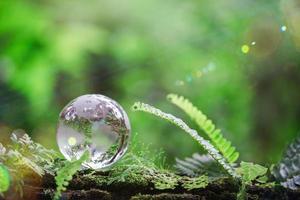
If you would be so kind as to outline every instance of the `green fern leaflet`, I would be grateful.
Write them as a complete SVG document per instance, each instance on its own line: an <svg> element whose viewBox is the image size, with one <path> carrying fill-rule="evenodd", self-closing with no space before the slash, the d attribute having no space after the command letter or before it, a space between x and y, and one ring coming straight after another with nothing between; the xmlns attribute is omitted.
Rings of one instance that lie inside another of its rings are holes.
<svg viewBox="0 0 300 200"><path fill-rule="evenodd" d="M73 175L78 171L80 170L81 166L84 162L88 160L90 155L88 151L84 151L86 152L80 157L80 159L70 162L68 161L65 166L58 170L57 172L57 176L55 177L56 185L57 185L56 192L54 196L54 199L57 200L60 198L62 191L64 191L66 190L70 180L72 180Z"/></svg>
<svg viewBox="0 0 300 200"><path fill-rule="evenodd" d="M192 104L189 100L175 94L170 94L166 97L170 102L177 106L181 109L192 119L196 122L196 123L207 135L216 148L220 151L227 160L229 163L233 163L238 159L239 155L239 154L236 150L236 148L232 146L230 141L226 140L221 133L221 130L216 128L212 121L204 114Z"/></svg>

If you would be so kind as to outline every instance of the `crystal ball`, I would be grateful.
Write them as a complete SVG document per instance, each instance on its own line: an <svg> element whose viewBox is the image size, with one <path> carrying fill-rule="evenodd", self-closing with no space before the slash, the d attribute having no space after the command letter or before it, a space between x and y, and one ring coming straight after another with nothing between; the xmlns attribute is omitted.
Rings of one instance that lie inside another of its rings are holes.
<svg viewBox="0 0 300 200"><path fill-rule="evenodd" d="M131 131L129 119L123 108L115 101L108 97L97 94L90 94L81 96L73 100L64 107L59 116L59 121L57 131L57 142L60 150L67 160L79 159L86 150L88 150L91 158L82 165L87 168L91 168L96 170L108 168L119 160L125 153L127 149Z"/></svg>

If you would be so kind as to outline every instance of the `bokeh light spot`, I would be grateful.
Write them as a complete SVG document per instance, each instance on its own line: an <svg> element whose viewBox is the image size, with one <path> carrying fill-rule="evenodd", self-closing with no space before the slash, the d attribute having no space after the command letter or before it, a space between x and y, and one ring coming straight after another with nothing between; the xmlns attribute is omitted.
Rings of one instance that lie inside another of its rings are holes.
<svg viewBox="0 0 300 200"><path fill-rule="evenodd" d="M280 30L282 31L280 32L284 32L288 29L287 28L284 24L283 26L281 26Z"/></svg>
<svg viewBox="0 0 300 200"><path fill-rule="evenodd" d="M248 45L244 45L241 47L241 51L245 54L247 54L249 52L250 48Z"/></svg>

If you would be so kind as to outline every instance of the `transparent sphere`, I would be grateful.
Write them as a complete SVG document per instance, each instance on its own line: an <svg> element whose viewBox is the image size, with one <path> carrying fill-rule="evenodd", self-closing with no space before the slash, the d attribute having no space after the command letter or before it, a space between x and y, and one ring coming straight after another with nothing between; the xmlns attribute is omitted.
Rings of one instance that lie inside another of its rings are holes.
<svg viewBox="0 0 300 200"><path fill-rule="evenodd" d="M113 100L105 96L96 94L89 95L83 95L71 101L61 112L59 118L59 122L57 132L57 142L60 150L67 160L79 159L86 150L89 150L91 156L90 160L86 161L83 165L88 168L99 169L107 168L119 160L126 153L131 130L129 120L127 115L121 106Z"/></svg>

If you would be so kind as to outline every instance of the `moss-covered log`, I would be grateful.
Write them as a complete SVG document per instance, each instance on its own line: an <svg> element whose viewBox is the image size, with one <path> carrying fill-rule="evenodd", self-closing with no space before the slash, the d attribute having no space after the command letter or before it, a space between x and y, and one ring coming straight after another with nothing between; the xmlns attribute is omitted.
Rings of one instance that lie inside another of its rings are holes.
<svg viewBox="0 0 300 200"><path fill-rule="evenodd" d="M161 172L161 174L154 174L153 177L140 175L140 177L136 174L129 176L122 180L119 179L111 180L112 172L93 172L85 171L75 175L73 179L70 183L67 191L63 192L62 199L81 199L85 200L100 199L109 200L113 199L118 200L128 199L137 200L152 200L168 199L172 200L187 199L212 200L231 200L236 199L237 194L239 191L240 185L236 180L224 177L209 181L205 187L201 187L201 185L192 185L195 180L188 177L175 175L167 172ZM52 199L56 187L54 177L46 174L41 180L31 178L27 179L24 188L24 194L23 199L28 199L32 200L37 199ZM246 190L248 199L281 200L295 200L300 199L300 191L294 191L278 186L269 187L257 186L248 186ZM154 176L159 176L169 178L169 182L167 180L164 184L165 188L157 186L153 180L158 178L154 177ZM7 199L18 199L16 195L8 193L6 193ZM168 185L173 180L176 184L172 185ZM188 188L186 185L190 184Z"/></svg>

